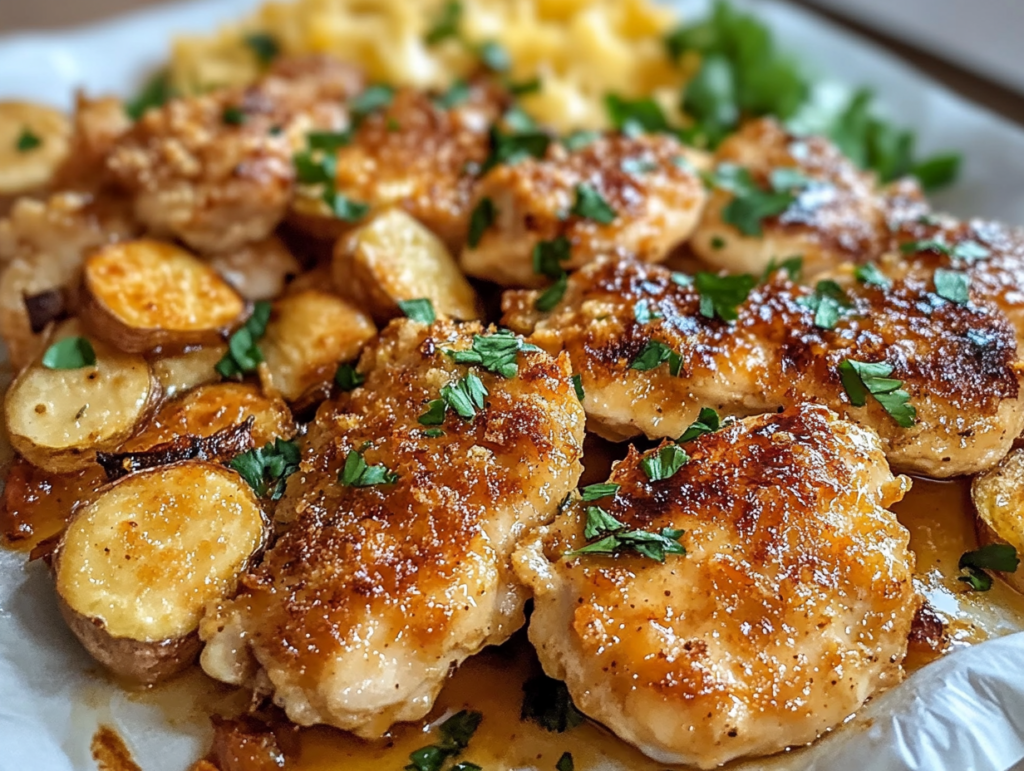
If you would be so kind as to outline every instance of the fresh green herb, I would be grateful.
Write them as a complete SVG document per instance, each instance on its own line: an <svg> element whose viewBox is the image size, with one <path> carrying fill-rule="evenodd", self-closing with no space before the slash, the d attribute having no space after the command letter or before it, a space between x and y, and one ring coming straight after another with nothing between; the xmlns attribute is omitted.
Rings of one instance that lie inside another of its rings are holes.
<svg viewBox="0 0 1024 771"><path fill-rule="evenodd" d="M268 497L272 500L279 500L283 495L288 477L298 470L301 454L297 443L283 440L279 436L274 442L266 444L263 448L253 449L234 457L228 465L239 473L250 486L259 498Z"/></svg>
<svg viewBox="0 0 1024 771"><path fill-rule="evenodd" d="M581 489L582 500L585 502L592 502L606 497L615 495L621 486L616 483L600 483L590 485Z"/></svg>
<svg viewBox="0 0 1024 771"><path fill-rule="evenodd" d="M719 415L715 409L706 407L700 409L697 419L689 426L677 440L678 444L690 441L702 435L717 432L723 425Z"/></svg>
<svg viewBox="0 0 1024 771"><path fill-rule="evenodd" d="M819 328L828 330L833 329L843 315L851 309L852 305L849 297L839 284L832 280L822 280L817 283L813 294L799 299L797 303L814 311L814 325Z"/></svg>
<svg viewBox="0 0 1024 771"><path fill-rule="evenodd" d="M427 746L410 753L410 764L405 767L406 771L439 771L446 760L458 756L468 745L483 718L480 712L464 710L450 716L439 728L441 739L437 744ZM464 767L473 765L462 763Z"/></svg>
<svg viewBox="0 0 1024 771"><path fill-rule="evenodd" d="M386 127L389 132L397 132L401 130L401 125L396 119L392 117L388 117L386 120Z"/></svg>
<svg viewBox="0 0 1024 771"><path fill-rule="evenodd" d="M843 386L852 404L859 407L865 405L868 394L872 395L900 427L908 428L916 423L916 409L909 401L909 395L902 387L902 381L888 377L895 370L893 366L885 362L868 363L846 359L840 364L838 369Z"/></svg>
<svg viewBox="0 0 1024 771"><path fill-rule="evenodd" d="M589 130L576 130L567 135L562 139L562 143L569 151L574 152L578 151L593 143L601 137L600 132Z"/></svg>
<svg viewBox="0 0 1024 771"><path fill-rule="evenodd" d="M762 223L764 219L784 213L794 202L796 197L790 192L774 192L764 191L759 188L753 188L744 195L737 195L722 209L722 220L732 225L745 235L759 237L763 235Z"/></svg>
<svg viewBox="0 0 1024 771"><path fill-rule="evenodd" d="M637 323L642 324L650 323L651 321L663 318L663 314L656 307L652 307L652 303L646 299L640 299L634 306L634 317Z"/></svg>
<svg viewBox="0 0 1024 771"><path fill-rule="evenodd" d="M587 554L611 555L627 550L631 550L644 557L663 563L667 554L685 554L685 549L679 541L683 533L682 529L664 528L658 534L640 530L628 530L626 525L598 506L590 506L585 509L587 518L584 534L585 539L592 542L576 550L568 552L563 556L570 558Z"/></svg>
<svg viewBox="0 0 1024 771"><path fill-rule="evenodd" d="M434 45L451 38L458 38L462 12L462 2L453 1L445 3L440 14L426 34L425 41L428 45Z"/></svg>
<svg viewBox="0 0 1024 771"><path fill-rule="evenodd" d="M518 106L512 106L502 114L502 121L505 127L512 131L523 133L537 131L538 125L534 119Z"/></svg>
<svg viewBox="0 0 1024 771"><path fill-rule="evenodd" d="M535 129L505 133L495 126L490 129L490 138L491 152L479 170L481 175L498 165L513 165L529 157L540 158L544 156L551 142L551 137L542 131Z"/></svg>
<svg viewBox="0 0 1024 771"><path fill-rule="evenodd" d="M571 378L576 395L579 401L583 402L585 398L585 392L582 383L582 378L580 374L575 374Z"/></svg>
<svg viewBox="0 0 1024 771"><path fill-rule="evenodd" d="M507 82L506 86L511 94L515 96L522 96L539 92L542 88L542 82L539 77L535 77L528 80L519 82Z"/></svg>
<svg viewBox="0 0 1024 771"><path fill-rule="evenodd" d="M351 143L352 139L352 131L314 131L307 134L306 138L308 146L310 150L318 150L327 153L333 153L338 149Z"/></svg>
<svg viewBox="0 0 1024 771"><path fill-rule="evenodd" d="M592 185L581 183L576 186L575 191L576 198L570 213L585 219L589 219L602 224L611 224L616 218L616 212L602 195Z"/></svg>
<svg viewBox="0 0 1024 771"><path fill-rule="evenodd" d="M472 248L477 248L485 232L495 221L498 212L491 198L485 198L479 201L471 213L468 234L468 245Z"/></svg>
<svg viewBox="0 0 1024 771"><path fill-rule="evenodd" d="M161 72L152 77L134 99L128 100L125 104L125 111L133 121L139 120L145 112L153 108L157 108L163 105L173 97L175 93L170 84L169 73Z"/></svg>
<svg viewBox="0 0 1024 771"><path fill-rule="evenodd" d="M243 124L248 116L240 107L228 105L223 109L221 118L224 124L238 126Z"/></svg>
<svg viewBox="0 0 1024 771"><path fill-rule="evenodd" d="M45 352L42 359L42 366L48 369L61 370L78 369L95 365L97 360L93 346L87 338L79 336L62 338L50 346Z"/></svg>
<svg viewBox="0 0 1024 771"><path fill-rule="evenodd" d="M796 255L780 260L774 257L771 258L762 275L762 282L767 281L775 272L780 271L785 272L790 280L798 281L802 278L803 262L803 255Z"/></svg>
<svg viewBox="0 0 1024 771"><path fill-rule="evenodd" d="M311 185L320 184L333 185L336 169L336 158L332 155L324 155L317 157L308 151L299 151L293 157L293 164L295 168L297 180L302 184Z"/></svg>
<svg viewBox="0 0 1024 771"><path fill-rule="evenodd" d="M272 35L262 32L250 33L244 37L244 42L248 46L255 56L258 62L263 66L269 65L280 53L280 47L277 41Z"/></svg>
<svg viewBox="0 0 1024 771"><path fill-rule="evenodd" d="M493 72L500 73L507 72L511 66L511 59L508 52L502 45L495 41L486 41L478 47L478 54L485 68Z"/></svg>
<svg viewBox="0 0 1024 771"><path fill-rule="evenodd" d="M630 369L641 371L646 371L654 369L663 363L668 362L670 375L674 377L679 375L682 362L681 356L668 346L660 341L650 340L631 363Z"/></svg>
<svg viewBox="0 0 1024 771"><path fill-rule="evenodd" d="M422 432L425 437L430 438L438 438L444 436L444 432L443 429L437 428L429 428Z"/></svg>
<svg viewBox="0 0 1024 771"><path fill-rule="evenodd" d="M488 391L478 376L470 372L456 383L444 386L440 391L441 397L446 408L452 408L463 420L470 420L476 415L476 411L484 408L484 398L488 395ZM435 403L431 402L428 406L428 416L434 408ZM423 416L419 421L423 424Z"/></svg>
<svg viewBox="0 0 1024 771"><path fill-rule="evenodd" d="M39 147L42 143L42 139L28 127L23 127L16 141L15 145L17 152L24 153Z"/></svg>
<svg viewBox="0 0 1024 771"><path fill-rule="evenodd" d="M254 306L253 312L244 325L230 336L228 343L228 351L215 366L216 371L223 377L228 378L239 376L256 371L258 365L265 360L257 343L265 332L271 313L271 303L259 300Z"/></svg>
<svg viewBox="0 0 1024 771"><path fill-rule="evenodd" d="M526 681L523 686L524 697L521 709L521 720L535 722L547 731L561 733L581 725L585 718L574 705L564 682L543 675L539 675Z"/></svg>
<svg viewBox="0 0 1024 771"><path fill-rule="evenodd" d="M423 414L419 416L418 421L421 425L426 425L430 426L437 425L441 425L444 421L446 415L448 404L445 399L440 398L429 401L427 405L427 411Z"/></svg>
<svg viewBox="0 0 1024 771"><path fill-rule="evenodd" d="M389 86L378 84L368 87L350 100L349 107L354 122L358 123L374 112L386 108L391 105L394 97L394 89Z"/></svg>
<svg viewBox="0 0 1024 771"><path fill-rule="evenodd" d="M436 313L432 301L428 298L418 298L416 299L404 300L396 302L400 309L406 317L414 321L429 324L433 323L436 319Z"/></svg>
<svg viewBox="0 0 1024 771"><path fill-rule="evenodd" d="M685 287L692 286L694 282L692 277L684 273L678 272L671 272L670 279L674 285Z"/></svg>
<svg viewBox="0 0 1024 771"><path fill-rule="evenodd" d="M933 276L936 292L942 298L959 305L966 305L969 301L970 278L965 272L940 268L935 270Z"/></svg>
<svg viewBox="0 0 1024 771"><path fill-rule="evenodd" d="M516 361L519 352L535 352L541 350L534 345L530 345L507 329L487 335L475 335L470 349L459 351L445 351L455 363L479 366L488 371L506 378L515 377L518 369Z"/></svg>
<svg viewBox="0 0 1024 771"><path fill-rule="evenodd" d="M695 286L700 295L699 313L708 318L717 317L725 321L734 321L738 319L738 307L744 303L757 282L755 278L747 274L721 276L706 272L698 272L695 277Z"/></svg>
<svg viewBox="0 0 1024 771"><path fill-rule="evenodd" d="M641 460L641 465L648 477L653 482L664 480L673 476L689 459L688 455L682 448L675 444L666 444L654 454L649 454Z"/></svg>
<svg viewBox="0 0 1024 771"><path fill-rule="evenodd" d="M858 265L854 270L854 275L857 280L865 285L878 287L884 290L891 288L893 281L883 274L875 264L871 263L867 263L862 265Z"/></svg>
<svg viewBox="0 0 1024 771"><path fill-rule="evenodd" d="M541 241L536 244L532 253L533 269L535 274L542 275L552 278L560 278L564 272L561 263L569 260L571 255L571 243L565 236L560 236L548 241Z"/></svg>
<svg viewBox="0 0 1024 771"><path fill-rule="evenodd" d="M710 243L712 249L716 250L720 250L725 247L726 243L725 239L719 236L713 236Z"/></svg>
<svg viewBox="0 0 1024 771"><path fill-rule="evenodd" d="M361 385L365 382L365 376L357 371L352 363L342 363L338 367L335 373L334 380L335 384L343 391L349 391L353 390Z"/></svg>
<svg viewBox="0 0 1024 771"><path fill-rule="evenodd" d="M634 100L629 100L614 94L607 94L604 101L609 120L613 127L618 131L629 136L636 136L646 133L671 132L671 128L661 108L653 98L642 98Z"/></svg>
<svg viewBox="0 0 1024 771"><path fill-rule="evenodd" d="M539 295L534 304L534 307L541 312L548 312L554 309L562 299L567 288L568 282L568 274L563 272L547 289Z"/></svg>
<svg viewBox="0 0 1024 771"><path fill-rule="evenodd" d="M570 752L565 751L556 763L556 771L575 771L573 756Z"/></svg>
<svg viewBox="0 0 1024 771"><path fill-rule="evenodd" d="M952 246L939 239L927 239L907 242L900 245L900 251L905 254L910 254L926 252L933 252L949 256L955 259L971 262L989 257L991 253L987 248L972 240L964 240Z"/></svg>
<svg viewBox="0 0 1024 771"><path fill-rule="evenodd" d="M658 169L658 165L655 161L643 158L630 157L622 160L620 164L621 170L625 173L633 175L640 175L649 173Z"/></svg>
<svg viewBox="0 0 1024 771"><path fill-rule="evenodd" d="M375 465L368 465L360 452L352 449L348 454L338 478L340 484L350 487L365 487L394 484L398 479L398 475L394 473L381 464Z"/></svg>
<svg viewBox="0 0 1024 771"><path fill-rule="evenodd" d="M332 185L324 193L323 199L331 210L334 216L343 221L350 222L356 222L364 218L370 210L370 205L356 201L334 190Z"/></svg>
<svg viewBox="0 0 1024 771"><path fill-rule="evenodd" d="M973 240L965 240L955 244L950 253L953 258L968 262L972 262L976 260L985 259L991 256L990 250Z"/></svg>
<svg viewBox="0 0 1024 771"><path fill-rule="evenodd" d="M462 80L455 80L448 90L434 99L434 104L440 108L445 110L449 110L467 101L471 95L471 90L468 84Z"/></svg>
<svg viewBox="0 0 1024 771"><path fill-rule="evenodd" d="M984 571L993 570L1004 572L1015 572L1019 565L1019 558L1015 547L1008 544L989 544L978 549L964 553L959 560L958 567L961 571L967 570L969 574L958 577L958 580L966 583L975 591L986 591L990 589L992 584L991 576Z"/></svg>
<svg viewBox="0 0 1024 771"><path fill-rule="evenodd" d="M955 182L959 175L963 157L957 153L945 153L933 156L915 164L910 173L917 178L925 191L934 191Z"/></svg>

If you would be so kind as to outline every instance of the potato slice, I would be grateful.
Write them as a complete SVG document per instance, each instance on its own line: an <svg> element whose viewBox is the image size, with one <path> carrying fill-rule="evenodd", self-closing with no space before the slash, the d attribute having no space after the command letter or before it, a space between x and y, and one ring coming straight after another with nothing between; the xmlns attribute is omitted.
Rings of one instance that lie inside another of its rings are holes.
<svg viewBox="0 0 1024 771"><path fill-rule="evenodd" d="M318 387L328 390L339 363L357 359L363 347L376 335L376 328L368 316L344 300L331 293L313 289L283 297L275 304L272 316L260 345L266 364L260 371L264 389L278 393L289 401L294 401Z"/></svg>
<svg viewBox="0 0 1024 771"><path fill-rule="evenodd" d="M121 452L138 452L169 442L183 435L205 437L228 428L242 424L251 416L255 418L252 434L255 447L261 447L279 437L287 439L294 435L296 429L292 416L287 406L281 399L265 396L255 384L224 382L201 386L162 406L139 433L123 445Z"/></svg>
<svg viewBox="0 0 1024 771"><path fill-rule="evenodd" d="M47 471L65 473L81 469L94 462L96 451L116 449L146 417L160 390L145 359L117 351L99 341L92 340L96 361L95 365L72 369L48 369L38 360L20 373L6 394L5 417L11 443L24 458ZM50 342L81 335L77 320L62 324Z"/></svg>
<svg viewBox="0 0 1024 771"><path fill-rule="evenodd" d="M264 548L270 535L270 523L248 484L234 472L222 466L201 461L188 461L132 474L102 490L98 496L75 513L54 554L53 565L61 610L71 629L94 658L115 673L149 684L163 679L188 666L199 652L198 626L205 605L234 592L238 577Z"/></svg>
<svg viewBox="0 0 1024 771"><path fill-rule="evenodd" d="M83 270L84 294L81 316L95 334L122 350L131 353L142 353L166 346L174 350L189 346L218 343L244 320L246 305L243 299L214 269L183 249L169 243L146 238L106 246L87 258Z"/></svg>
<svg viewBox="0 0 1024 771"><path fill-rule="evenodd" d="M210 256L209 262L245 299L252 301L272 299L282 294L288 282L301 272L301 264L280 238L272 236L255 243L251 243L227 253Z"/></svg>
<svg viewBox="0 0 1024 771"><path fill-rule="evenodd" d="M397 302L421 298L429 298L438 314L461 320L480 318L480 303L476 293L441 240L408 214L399 209L391 209L374 217L336 245L332 265L335 286L339 291L370 311L380 325L402 314Z"/></svg>
<svg viewBox="0 0 1024 771"><path fill-rule="evenodd" d="M220 344L190 349L178 354L158 357L150 361L155 376L161 387L164 398L173 398L195 387L220 380L221 376L215 369L216 365L227 352L227 344Z"/></svg>
<svg viewBox="0 0 1024 771"><path fill-rule="evenodd" d="M50 107L34 103L10 101L0 103L0 196L14 196L37 190L47 185L57 169L67 156L71 130L69 119L62 113Z"/></svg>
<svg viewBox="0 0 1024 771"><path fill-rule="evenodd" d="M998 465L986 472L975 477L972 484L972 497L976 514L975 523L979 542L982 546L994 543L1005 543L1015 547L1019 556L1024 557L1024 449L1014 449ZM1013 573L993 572L1005 580L1014 590L1024 593L1024 565Z"/></svg>

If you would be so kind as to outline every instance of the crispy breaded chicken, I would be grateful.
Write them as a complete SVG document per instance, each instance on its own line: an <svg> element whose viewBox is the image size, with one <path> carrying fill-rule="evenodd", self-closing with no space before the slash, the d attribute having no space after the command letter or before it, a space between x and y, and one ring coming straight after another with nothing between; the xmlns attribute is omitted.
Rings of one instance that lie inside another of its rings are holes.
<svg viewBox="0 0 1024 771"><path fill-rule="evenodd" d="M381 736L394 722L419 719L428 712L450 669L485 646L500 643L524 623L525 591L512 574L509 556L524 530L551 521L559 504L580 478L584 415L571 383L568 360L537 352L518 352L518 371L509 377L455 362L445 351L470 349L476 335L492 334L476 323L438 322L430 326L396 319L363 356L358 369L367 376L364 386L321 407L309 434L303 460L276 512L287 529L256 569L242 578L240 596L211 611L200 632L207 643L202 659L203 669L218 679L274 693L274 699L298 725L327 723L369 738ZM465 421L450 409L439 426L419 423L445 386L455 386L470 373L479 377L487 392L483 406ZM352 483L352 462L376 468L377 482Z"/></svg>
<svg viewBox="0 0 1024 771"><path fill-rule="evenodd" d="M489 154L489 128L499 117L507 101L507 95L484 82L470 86L466 99L449 108L443 107L427 93L409 88L396 89L389 105L364 117L351 142L337 150L336 190L357 202L370 205L374 211L398 205L444 240L452 250L462 247L466 237L475 170Z"/></svg>
<svg viewBox="0 0 1024 771"><path fill-rule="evenodd" d="M516 571L535 593L529 634L547 674L565 681L577 707L659 762L714 767L737 757L768 754L811 741L855 711L872 694L901 682L910 626L920 601L911 582L916 560L908 547L909 533L886 507L902 499L910 480L892 477L875 433L841 420L821 406L804 404L780 414L750 418L684 445L691 459L668 479L651 482L642 466L643 456L634 449L610 474L617 492L594 503L631 531L681 530L685 555L666 554L664 564L627 550L611 556L569 553L584 546L588 504L574 503L548 527L537 530L514 555Z"/></svg>
<svg viewBox="0 0 1024 771"><path fill-rule="evenodd" d="M849 304L831 330L816 326L811 289L791 283L780 270L769 283L756 287L737 309L738 319L734 324L702 315L700 294L687 276L640 262L604 260L571 274L563 300L550 314L536 311L537 292L506 292L503 302L504 323L552 354L568 351L575 371L581 375L590 428L610 439L623 439L641 433L653 438L679 436L696 417L701 406L713 406L731 416L750 415L813 400L878 431L890 462L898 469L941 478L977 472L995 464L1008 450L1024 424L1024 405L1020 402L1015 336L1004 315L987 307L951 303L936 297L926 283L909 278L886 290L854 283L847 289ZM887 362L917 413L911 427L900 426L875 397L867 396L863 407L854 406L841 380L840 365L847 359L863 363ZM669 360L643 372L632 365L653 340L680 355L679 375L673 377ZM637 321L637 304L643 302L650 321Z"/></svg>
<svg viewBox="0 0 1024 771"><path fill-rule="evenodd" d="M133 196L136 217L155 233L175 235L201 252L223 252L266 237L282 220L292 195L294 179L292 156L309 129L342 129L348 120L342 101L362 87L362 77L355 69L327 58L315 57L299 61L284 60L261 81L245 89L226 89L195 97L174 99L158 109L149 110L114 146L106 161L111 177Z"/></svg>
<svg viewBox="0 0 1024 771"><path fill-rule="evenodd" d="M661 262L692 234L707 198L701 181L685 159L686 150L674 138L655 134L635 138L608 134L573 152L554 142L543 159L527 158L517 163L498 165L482 178L474 191L474 206L488 201L495 211L494 223L484 231L478 245L465 248L460 259L465 272L503 285L534 287L548 283L548 277L535 272L532 253L537 243L563 237L571 243L570 257L561 266L571 271L603 255L631 256L645 261ZM612 221L600 221L586 205L587 195L611 208L600 214Z"/></svg>

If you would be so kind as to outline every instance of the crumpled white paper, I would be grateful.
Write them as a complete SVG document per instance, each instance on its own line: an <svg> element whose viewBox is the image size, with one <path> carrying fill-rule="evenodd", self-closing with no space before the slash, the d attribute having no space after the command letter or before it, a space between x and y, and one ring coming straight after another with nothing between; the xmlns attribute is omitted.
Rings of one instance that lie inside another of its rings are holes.
<svg viewBox="0 0 1024 771"><path fill-rule="evenodd" d="M96 667L64 626L57 611L50 580L41 564L24 567L24 555L0 551L0 771L93 771L88 745L98 723L115 725L146 771L181 771L206 749L210 728L198 710L186 710L172 719L156 705L138 702L96 674ZM955 653L919 672L907 682L872 702L853 721L808 750L766 762L770 767L818 771L937 771L1006 771L1024 758L1024 633ZM918 130L922 152L961 149L967 160L960 183L937 200L952 212L1024 223L1024 130L959 98L877 48L797 8L764 0L747 3L772 24L782 44L823 74L844 83L874 87L888 115ZM95 92L131 93L148 71L165 61L172 33L210 29L247 11L256 0L210 0L163 7L102 25L66 33L0 38L0 98L26 98L69 107L76 87ZM678 4L687 19L697 16L707 5L701 0L682 0ZM746 770L763 767L757 761L742 765Z"/></svg>

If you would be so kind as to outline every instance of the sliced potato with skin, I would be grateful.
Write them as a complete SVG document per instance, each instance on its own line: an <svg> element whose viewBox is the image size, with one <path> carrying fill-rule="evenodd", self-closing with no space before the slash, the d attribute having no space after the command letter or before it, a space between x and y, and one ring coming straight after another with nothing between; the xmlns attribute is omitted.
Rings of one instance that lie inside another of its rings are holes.
<svg viewBox="0 0 1024 771"><path fill-rule="evenodd" d="M268 300L281 295L288 283L301 272L301 264L279 237L271 236L260 241L247 244L230 252L211 256L208 262L248 301Z"/></svg>
<svg viewBox="0 0 1024 771"><path fill-rule="evenodd" d="M6 101L0 103L0 196L15 196L35 191L47 185L67 156L71 131L70 121L66 115L48 106L28 102Z"/></svg>
<svg viewBox="0 0 1024 771"><path fill-rule="evenodd" d="M148 684L162 680L189 666L199 652L198 625L206 604L234 593L238 578L268 543L271 524L248 484L237 473L220 465L199 461L187 461L132 474L100 491L94 499L75 512L54 553L53 566L61 611L71 629L94 659L119 675Z"/></svg>
<svg viewBox="0 0 1024 771"><path fill-rule="evenodd" d="M972 498L975 509L975 522L980 546L996 543L1005 543L1014 547L1020 557L1024 558L1024 448L1019 448L1010 452L997 466L975 477L972 483ZM1019 592L1024 593L1024 565L1012 573L992 571Z"/></svg>
<svg viewBox="0 0 1024 771"><path fill-rule="evenodd" d="M142 353L163 347L178 350L188 346L218 343L244 321L246 304L242 297L210 266L187 251L170 243L148 239L138 239L105 246L86 259L83 269L83 306L80 315L96 335L128 353Z"/></svg>
<svg viewBox="0 0 1024 771"><path fill-rule="evenodd" d="M365 345L376 335L376 328L369 317L351 304L331 293L314 289L309 289L283 298L276 302L265 334L260 343L266 366L261 368L260 374L265 390L278 393L289 401L296 401L309 392L321 388L328 390L339 363L356 360Z"/></svg>
<svg viewBox="0 0 1024 771"><path fill-rule="evenodd" d="M333 277L337 290L369 310L379 325L403 314L397 302L422 298L430 299L438 314L461 320L478 319L481 313L479 298L442 241L424 226L400 209L391 209L375 216L336 245L332 263Z"/></svg>
<svg viewBox="0 0 1024 771"><path fill-rule="evenodd" d="M294 435L296 428L290 410L281 399L264 395L256 385L247 383L223 382L198 387L161 406L139 433L126 442L121 448L122 453L146 450L184 435L206 437L223 430L243 423L251 416L255 418L252 434L254 445L259 448L279 437L289 439Z"/></svg>
<svg viewBox="0 0 1024 771"><path fill-rule="evenodd" d="M75 369L48 369L38 360L19 373L5 396L5 420L12 445L27 460L48 471L63 473L79 470L94 462L96 452L116 449L147 416L159 393L159 388L145 359L118 351L97 340L92 340L97 364ZM78 321L72 320L61 325L50 342L81 335Z"/></svg>
<svg viewBox="0 0 1024 771"><path fill-rule="evenodd" d="M164 398L173 398L195 387L220 380L220 375L215 368L227 351L227 344L220 344L188 349L180 353L152 358L151 364L154 374L161 387Z"/></svg>

